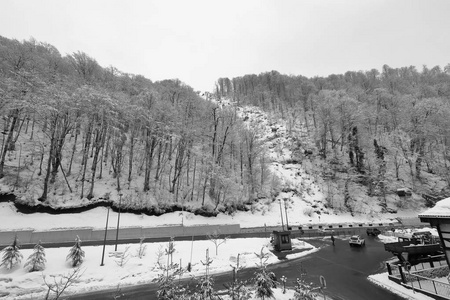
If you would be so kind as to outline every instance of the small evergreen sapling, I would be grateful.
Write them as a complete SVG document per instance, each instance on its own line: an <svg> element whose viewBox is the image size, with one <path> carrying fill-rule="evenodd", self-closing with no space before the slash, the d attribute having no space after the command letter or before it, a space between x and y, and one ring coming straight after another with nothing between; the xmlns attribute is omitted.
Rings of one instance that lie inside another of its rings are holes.
<svg viewBox="0 0 450 300"><path fill-rule="evenodd" d="M2 265L6 267L8 270L10 269L17 264L20 264L21 260L24 256L20 253L17 236L15 236L14 240L12 244L12 245L6 247L2 250L3 254L2 262L0 266Z"/></svg>
<svg viewBox="0 0 450 300"><path fill-rule="evenodd" d="M40 240L34 247L33 253L28 257L27 261L24 266L24 268L28 270L29 272L40 271L44 270L46 261L45 255L45 251L44 247L40 244L41 242Z"/></svg>
<svg viewBox="0 0 450 300"><path fill-rule="evenodd" d="M273 298L274 293L273 288L276 288L276 277L274 273L267 270L266 265L267 267L268 254L264 252L262 246L260 253L254 253L260 260L260 264L258 265L258 269L255 273L255 297L265 300L266 299Z"/></svg>
<svg viewBox="0 0 450 300"><path fill-rule="evenodd" d="M67 260L71 259L72 261L72 266L75 267L79 265L83 262L85 256L85 252L81 249L81 241L79 237L77 235L74 246L71 249L66 259Z"/></svg>

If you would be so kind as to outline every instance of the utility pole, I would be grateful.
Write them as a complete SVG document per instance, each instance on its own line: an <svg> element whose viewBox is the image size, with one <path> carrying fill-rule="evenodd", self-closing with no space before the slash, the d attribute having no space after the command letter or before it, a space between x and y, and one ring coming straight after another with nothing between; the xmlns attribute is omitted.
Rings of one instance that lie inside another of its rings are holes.
<svg viewBox="0 0 450 300"><path fill-rule="evenodd" d="M287 209L287 199L284 199L284 203L285 211L286 218L287 230L289 230L288 220Z"/></svg>
<svg viewBox="0 0 450 300"><path fill-rule="evenodd" d="M117 223L116 237L115 246L115 251L117 251L118 238L119 230L120 217L121 209L121 202L122 194L120 191L119 195L120 199L119 200L119 209Z"/></svg>
<svg viewBox="0 0 450 300"><path fill-rule="evenodd" d="M104 241L102 254L101 265L99 266L104 266L104 258L106 242L107 232L108 227L109 213L109 208L108 206L107 215L105 230Z"/></svg>
<svg viewBox="0 0 450 300"><path fill-rule="evenodd" d="M282 210L281 200L279 199L280 208L280 212L282 225L282 231L284 231L284 224Z"/></svg>

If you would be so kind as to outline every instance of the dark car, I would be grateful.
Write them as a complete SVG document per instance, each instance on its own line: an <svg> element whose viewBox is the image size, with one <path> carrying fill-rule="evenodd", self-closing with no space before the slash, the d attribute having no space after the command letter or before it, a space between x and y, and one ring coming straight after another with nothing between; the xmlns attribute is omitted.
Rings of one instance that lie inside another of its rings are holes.
<svg viewBox="0 0 450 300"><path fill-rule="evenodd" d="M371 235L373 236L377 236L382 233L381 232L378 228L367 228L367 235L369 236Z"/></svg>

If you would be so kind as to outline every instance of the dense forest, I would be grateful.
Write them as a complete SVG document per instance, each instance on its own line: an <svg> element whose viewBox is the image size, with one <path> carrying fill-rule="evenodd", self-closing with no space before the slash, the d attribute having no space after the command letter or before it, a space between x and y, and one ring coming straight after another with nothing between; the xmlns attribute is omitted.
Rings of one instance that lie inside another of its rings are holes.
<svg viewBox="0 0 450 300"><path fill-rule="evenodd" d="M124 73L111 66L106 68L100 66L95 59L80 51L63 57L54 46L34 40L20 41L0 37L0 110L2 117L2 144L0 162L0 174L3 192L13 192L21 202L31 205L41 203L55 206L62 205L68 206L96 200L122 201L122 205L162 213L176 207L190 210L194 208L209 212L234 210L258 197L270 194L271 190L260 170L263 163L261 145L257 142L255 133L237 118L236 110L232 108L219 109L218 105L201 97L198 92L176 79L154 82L142 76Z"/></svg>
<svg viewBox="0 0 450 300"><path fill-rule="evenodd" d="M336 194L342 195L344 205L351 209L348 203L352 197L349 184L364 186L367 196L378 198L382 207L386 208L389 195L395 195L398 189L409 189L416 196L429 205L434 201L450 195L450 63L442 70L438 65L430 69L425 66L418 72L414 66L398 68L392 68L387 65L382 66L381 73L375 69L321 77L308 78L301 76L282 75L276 71L234 78L219 78L216 83L215 92L216 97L233 99L239 105L253 105L277 114L288 123L291 129L301 122L308 132L308 139L297 139L298 153L315 153L321 162L316 164L322 176L325 193L330 197ZM299 155L298 162L302 161L306 155ZM399 207L406 203L397 203Z"/></svg>
<svg viewBox="0 0 450 300"><path fill-rule="evenodd" d="M314 161L314 172L332 209L334 195L341 196L343 205L348 210L354 210L352 186L363 187L367 196L378 200L383 208L387 210L389 197L400 187L410 188L414 196L425 196L428 200L450 195L450 65L417 71L415 67L391 68L385 64L381 71L373 70L310 78L281 74L275 71L230 79L218 78L214 93L206 93L206 99L176 78L154 82L140 75L127 74L113 67L101 67L94 58L80 51L64 56L52 45L34 40L20 41L0 37L0 101L2 144L0 155L0 173L2 192L13 192L21 202L31 206L41 203L53 206L74 206L99 201L122 201L121 205L160 214L175 208L214 214L220 211L230 213L262 198L273 199L283 188L269 170L270 161L259 132L238 116L237 108L247 105L256 106L285 122L293 139L291 162L300 164L305 160ZM299 136L298 127L306 128L307 136ZM235 105L221 106L222 100L230 101Z"/></svg>

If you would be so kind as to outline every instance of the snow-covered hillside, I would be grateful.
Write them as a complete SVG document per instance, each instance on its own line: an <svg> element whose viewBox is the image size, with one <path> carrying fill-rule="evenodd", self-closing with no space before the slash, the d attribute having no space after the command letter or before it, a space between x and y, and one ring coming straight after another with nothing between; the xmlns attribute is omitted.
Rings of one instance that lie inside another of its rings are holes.
<svg viewBox="0 0 450 300"><path fill-rule="evenodd" d="M374 221L383 220L390 220L403 216L414 217L425 208L415 200L416 195L406 200L399 197L393 192L388 195L388 210L383 210L377 196L368 196L366 187L355 180L348 180L350 173L341 163L330 164L319 157L313 143L308 135L306 128L301 123L291 119L286 120L277 115L271 115L256 107L248 106L235 106L232 101L222 99L218 104L222 107L234 106L240 116L249 127L257 131L259 139L264 145L270 160L270 169L279 184L281 192L274 198L286 204L293 217L289 217L293 224L304 224L308 222L343 222L339 220L352 220L356 222L367 219ZM349 182L350 203L346 205L345 200L344 185ZM403 207L399 207L398 202L409 201ZM272 206L260 207L263 213ZM271 199L265 199L266 203L270 203ZM351 205L351 212L347 207Z"/></svg>

